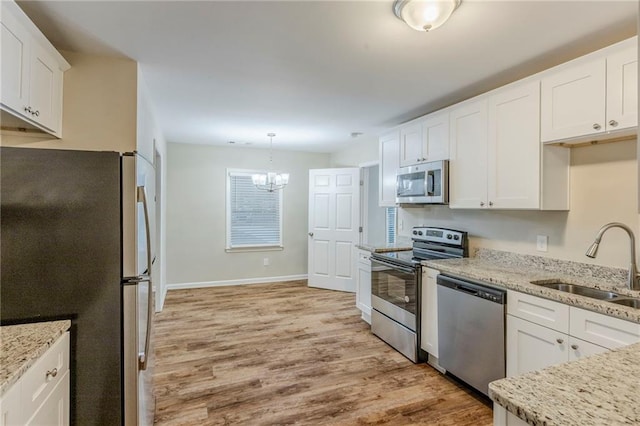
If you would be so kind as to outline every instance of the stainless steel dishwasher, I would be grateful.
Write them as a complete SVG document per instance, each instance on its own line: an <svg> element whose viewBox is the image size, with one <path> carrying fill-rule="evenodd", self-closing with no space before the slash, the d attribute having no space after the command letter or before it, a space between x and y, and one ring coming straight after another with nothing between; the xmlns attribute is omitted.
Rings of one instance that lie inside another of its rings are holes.
<svg viewBox="0 0 640 426"><path fill-rule="evenodd" d="M451 374L457 377L484 394L488 396L488 383L505 377L506 366L505 357L505 319L506 291L483 283L440 274L437 279L439 364Z"/></svg>

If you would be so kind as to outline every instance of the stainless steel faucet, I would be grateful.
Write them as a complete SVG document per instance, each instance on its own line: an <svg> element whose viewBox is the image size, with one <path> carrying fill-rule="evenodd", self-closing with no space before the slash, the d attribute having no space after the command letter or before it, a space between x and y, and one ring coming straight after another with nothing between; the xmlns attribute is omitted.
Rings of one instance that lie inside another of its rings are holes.
<svg viewBox="0 0 640 426"><path fill-rule="evenodd" d="M640 290L640 274L638 274L638 269L636 265L635 237L632 230L625 224L616 222L612 222L602 226L597 235L593 244L589 248L585 254L587 257L594 258L596 257L600 242L603 235L608 229L616 227L626 231L630 239L630 264L628 274L628 281L629 289L634 290Z"/></svg>

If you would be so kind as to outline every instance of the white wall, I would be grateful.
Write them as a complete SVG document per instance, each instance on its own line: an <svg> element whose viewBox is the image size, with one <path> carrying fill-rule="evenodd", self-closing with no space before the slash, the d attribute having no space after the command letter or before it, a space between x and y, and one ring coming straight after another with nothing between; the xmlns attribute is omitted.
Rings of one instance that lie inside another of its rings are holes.
<svg viewBox="0 0 640 426"><path fill-rule="evenodd" d="M636 140L574 148L571 153L571 210L567 212L474 210L453 210L445 206L421 206L399 209L398 220L402 227L398 234L408 236L412 226L427 225L446 227L468 231L471 235L470 244L472 248L483 247L520 253L539 255L587 263L626 268L629 261L629 241L623 231L614 229L608 232L603 239L597 258L592 260L583 255L600 227L607 222L616 221L626 223L638 234ZM536 235L547 235L549 239L548 253L536 251ZM351 158L352 166L365 161L364 158ZM341 156L331 161L342 162Z"/></svg>
<svg viewBox="0 0 640 426"><path fill-rule="evenodd" d="M273 151L273 168L290 173L290 183L284 190L283 242L285 249L278 251L236 252L230 253L225 252L226 212L225 208L226 168L255 169L264 169L268 167L268 150L263 150L238 147L221 147L186 144L169 143L167 153L168 162L167 177L167 282L169 287L177 287L181 284L197 283L201 285L239 280L261 280L271 277L301 276L307 273L308 191L308 169L329 167L329 155L286 151ZM263 257L269 257L270 266L263 266Z"/></svg>
<svg viewBox="0 0 640 426"><path fill-rule="evenodd" d="M378 137L362 137L357 139L353 139L345 148L339 151L332 153L330 159L331 163L331 167L356 167L362 164L370 162L375 162L379 160L379 156Z"/></svg>

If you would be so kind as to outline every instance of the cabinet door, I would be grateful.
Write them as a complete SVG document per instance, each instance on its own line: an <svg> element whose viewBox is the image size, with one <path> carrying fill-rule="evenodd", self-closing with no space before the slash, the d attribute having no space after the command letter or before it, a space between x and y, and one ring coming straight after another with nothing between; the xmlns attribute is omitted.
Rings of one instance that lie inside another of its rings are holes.
<svg viewBox="0 0 640 426"><path fill-rule="evenodd" d="M537 81L521 86L512 87L494 94L489 101L488 171L488 203L490 207L510 209L536 209L540 207L540 155L541 149L539 131L540 83Z"/></svg>
<svg viewBox="0 0 640 426"><path fill-rule="evenodd" d="M607 57L607 130L612 130L628 128L637 126L638 112L638 64L636 48L632 48L617 53Z"/></svg>
<svg viewBox="0 0 640 426"><path fill-rule="evenodd" d="M30 35L11 13L5 9L4 1L2 3L1 42L1 48L0 52L1 66L1 103L21 114L28 114L25 110L29 104L28 94L29 88L29 69L30 65L29 54Z"/></svg>
<svg viewBox="0 0 640 426"><path fill-rule="evenodd" d="M421 324L421 348L438 359L438 324L437 319L438 315L437 306L437 276L439 271L427 268L423 270L421 303L422 301Z"/></svg>
<svg viewBox="0 0 640 426"><path fill-rule="evenodd" d="M379 205L384 207L395 206L396 190L396 178L399 165L399 145L400 135L398 130L381 137L379 142L380 154L380 166Z"/></svg>
<svg viewBox="0 0 640 426"><path fill-rule="evenodd" d="M23 408L21 405L21 381L19 380L8 389L0 399L0 426L8 426L21 425L24 423L23 412Z"/></svg>
<svg viewBox="0 0 640 426"><path fill-rule="evenodd" d="M32 50L30 70L30 92L29 103L34 113L33 120L46 127L52 130L56 130L58 126L56 124L59 117L60 110L58 90L61 85L60 81L62 73L59 69L55 60L41 47L36 43L32 43Z"/></svg>
<svg viewBox="0 0 640 426"><path fill-rule="evenodd" d="M576 360L583 357L586 357L597 354L606 352L609 350L606 348L571 336L569 336L569 361Z"/></svg>
<svg viewBox="0 0 640 426"><path fill-rule="evenodd" d="M449 112L447 111L430 114L422 124L422 152L423 158L427 161L437 161L449 159Z"/></svg>
<svg viewBox="0 0 640 426"><path fill-rule="evenodd" d="M27 426L37 426L41 425L56 426L68 426L70 421L69 414L70 382L70 374L68 370L64 376L31 418L24 424Z"/></svg>
<svg viewBox="0 0 640 426"><path fill-rule="evenodd" d="M416 164L424 161L422 149L422 127L420 123L416 123L405 127L400 130L400 166L403 167Z"/></svg>
<svg viewBox="0 0 640 426"><path fill-rule="evenodd" d="M485 208L487 196L487 99L483 98L451 110L450 117L450 208Z"/></svg>
<svg viewBox="0 0 640 426"><path fill-rule="evenodd" d="M507 377L514 376L568 361L568 335L507 314Z"/></svg>
<svg viewBox="0 0 640 426"><path fill-rule="evenodd" d="M590 62L578 64L570 68L565 69L542 80L541 105L541 138L543 142L552 141L605 132L605 59L599 59Z"/></svg>
<svg viewBox="0 0 640 426"><path fill-rule="evenodd" d="M371 313L371 266L369 258L370 253L366 251L360 251L358 255L356 286L356 305L362 312L364 318L369 318Z"/></svg>

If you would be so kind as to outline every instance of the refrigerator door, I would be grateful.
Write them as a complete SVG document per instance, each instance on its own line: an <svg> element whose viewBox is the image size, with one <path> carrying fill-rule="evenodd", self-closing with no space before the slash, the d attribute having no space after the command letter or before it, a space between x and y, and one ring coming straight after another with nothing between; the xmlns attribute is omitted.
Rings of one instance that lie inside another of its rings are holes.
<svg viewBox="0 0 640 426"><path fill-rule="evenodd" d="M151 214L155 211L153 204L155 190L153 185L155 181L153 166L140 156L132 154L123 155L123 254L123 268L124 278L123 287L124 339L124 362L125 426L134 425L152 425L155 406L152 390L153 361L152 334L153 314L152 273L154 238L154 227Z"/></svg>

